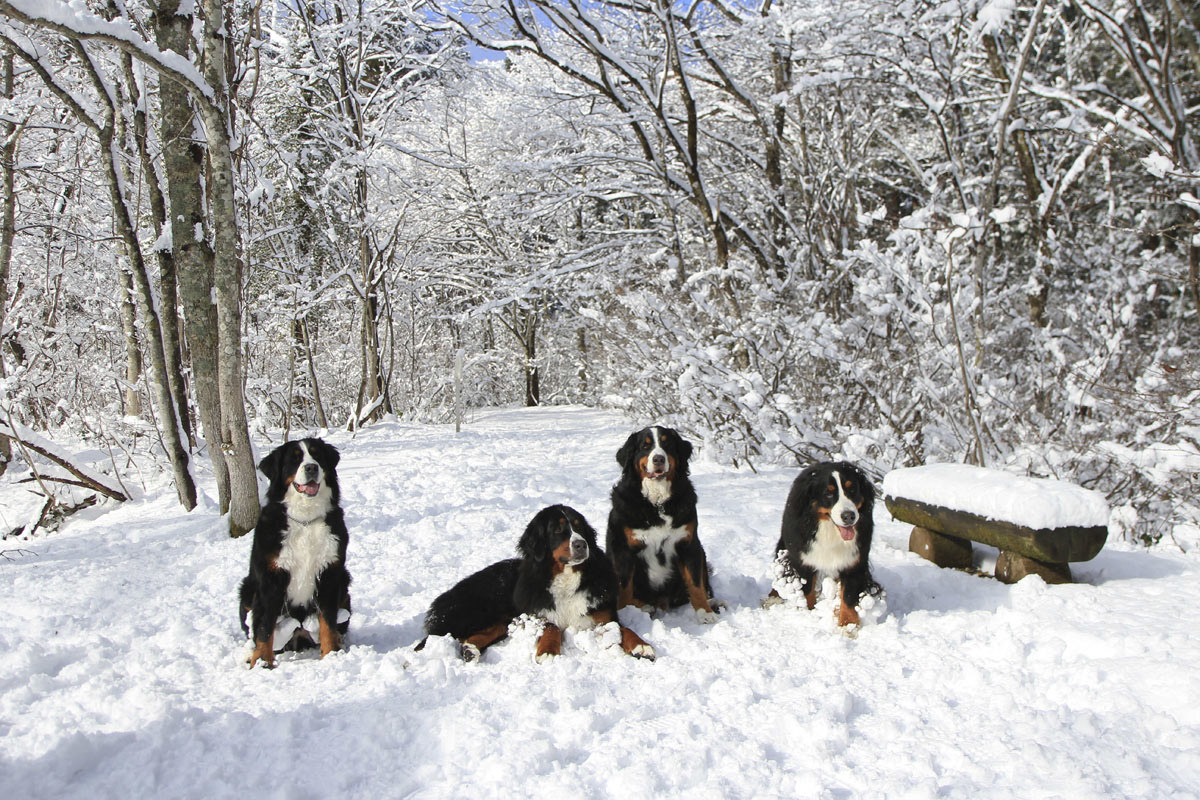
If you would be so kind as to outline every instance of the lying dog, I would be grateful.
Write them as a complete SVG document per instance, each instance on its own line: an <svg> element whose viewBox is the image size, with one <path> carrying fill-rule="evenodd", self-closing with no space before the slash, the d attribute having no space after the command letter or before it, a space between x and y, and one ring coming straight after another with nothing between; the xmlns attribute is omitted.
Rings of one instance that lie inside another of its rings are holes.
<svg viewBox="0 0 1200 800"><path fill-rule="evenodd" d="M275 652L314 648L313 634L317 636L322 657L341 647L351 611L349 589L351 578L345 564L348 534L340 506L336 466L340 457L337 449L319 439L309 438L283 444L260 461L259 468L269 479L266 505L262 508L253 538L248 576L241 582L239 610L242 629L256 644L247 662L252 668L259 660L273 668Z"/></svg>
<svg viewBox="0 0 1200 800"><path fill-rule="evenodd" d="M632 656L654 660L654 649L631 630L620 625L617 613L617 581L611 565L597 544L595 531L575 509L557 504L539 511L528 525L517 546L521 557L497 562L469 576L435 599L427 613L424 625L426 637L449 635L460 641L460 656L467 661L477 660L486 648L507 636L509 624L522 613L537 616L546 622L536 647L536 659L540 662L561 653L562 629L579 630L617 621L623 650ZM422 639L415 649L423 649L426 639Z"/></svg>

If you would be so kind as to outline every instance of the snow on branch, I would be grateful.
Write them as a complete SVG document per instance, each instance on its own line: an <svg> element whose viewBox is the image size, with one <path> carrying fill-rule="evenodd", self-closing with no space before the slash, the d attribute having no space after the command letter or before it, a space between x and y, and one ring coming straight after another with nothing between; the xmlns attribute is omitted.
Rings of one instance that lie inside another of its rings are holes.
<svg viewBox="0 0 1200 800"><path fill-rule="evenodd" d="M59 465L77 478L79 482L63 480L59 482L69 483L87 488L123 503L128 499L126 494L108 485L106 476L92 470L76 465L69 454L64 452L56 445L16 422L9 425L0 424L0 436L11 440L15 443L42 456Z"/></svg>
<svg viewBox="0 0 1200 800"><path fill-rule="evenodd" d="M0 0L0 13L29 25L57 32L69 38L84 40L98 40L115 46L183 84L208 100L215 99L215 93L194 64L180 54L161 50L142 36L125 20L107 20L78 6L57 0Z"/></svg>

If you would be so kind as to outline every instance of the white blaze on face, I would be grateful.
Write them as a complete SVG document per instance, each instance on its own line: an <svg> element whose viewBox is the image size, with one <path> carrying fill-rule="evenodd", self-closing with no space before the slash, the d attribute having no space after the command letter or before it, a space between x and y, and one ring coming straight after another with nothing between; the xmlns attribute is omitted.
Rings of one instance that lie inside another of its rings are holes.
<svg viewBox="0 0 1200 800"><path fill-rule="evenodd" d="M320 464L315 460L304 442L300 442L299 445L304 456L297 468L293 481L293 487L296 491L308 496L315 496L321 487L323 475Z"/></svg>
<svg viewBox="0 0 1200 800"><path fill-rule="evenodd" d="M665 450L661 445L658 427L652 427L651 431L653 438L653 447L646 457L646 470L648 475L665 475L670 468L670 460L668 455ZM656 459L660 459L661 466L655 466Z"/></svg>
<svg viewBox="0 0 1200 800"><path fill-rule="evenodd" d="M590 554L590 550L586 540L576 531L572 528L572 533L569 544L570 548L570 560L567 566L573 567L583 563L587 560Z"/></svg>
<svg viewBox="0 0 1200 800"><path fill-rule="evenodd" d="M291 487L285 494L283 500L289 519L294 522L307 523L323 519L332 506L332 492L320 465L312 456L304 442L299 442L303 457L294 474Z"/></svg>
<svg viewBox="0 0 1200 800"><path fill-rule="evenodd" d="M835 470L832 474L838 493L838 500L830 510L830 518L844 540L849 541L853 540L856 534L854 528L859 518L859 514L856 504L845 493L842 479L839 472Z"/></svg>
<svg viewBox="0 0 1200 800"><path fill-rule="evenodd" d="M642 493L652 504L660 506L667 502L671 495L671 482L666 478L671 468L670 457L661 445L658 427L650 428L653 438L653 446L650 451L645 457L645 476L642 481ZM656 469L654 462L656 457L661 458L661 467Z"/></svg>

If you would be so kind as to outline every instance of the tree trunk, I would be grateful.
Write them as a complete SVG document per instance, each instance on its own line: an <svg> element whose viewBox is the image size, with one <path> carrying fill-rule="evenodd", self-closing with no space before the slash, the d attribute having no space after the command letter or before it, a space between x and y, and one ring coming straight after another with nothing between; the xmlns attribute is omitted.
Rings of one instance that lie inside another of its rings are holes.
<svg viewBox="0 0 1200 800"><path fill-rule="evenodd" d="M540 380L540 372L536 360L536 348L537 318L535 314L525 314L523 339L525 362L525 406L533 407L541 405Z"/></svg>
<svg viewBox="0 0 1200 800"><path fill-rule="evenodd" d="M3 126L3 142L0 148L0 165L2 169L2 208L0 212L0 332L4 327L4 321L8 300L8 282L15 238L15 181L17 138L18 134L16 121L6 117ZM3 55L3 96L11 101L14 94L14 55L10 52ZM8 439L0 437L0 475L4 474L11 459L11 445ZM6 378L3 356L0 352L0 379Z"/></svg>
<svg viewBox="0 0 1200 800"><path fill-rule="evenodd" d="M312 393L312 400L318 424L321 428L329 428L329 423L324 408L314 362L312 348L312 343L307 320L301 319L295 322L295 329L298 347L302 348L308 379Z"/></svg>
<svg viewBox="0 0 1200 800"><path fill-rule="evenodd" d="M122 324L125 342L126 358L125 383L122 394L124 399L124 414L131 416L141 416L141 408L137 385L142 373L142 360L137 337L133 279L129 272L121 270L119 277L121 299L120 304Z"/></svg>
<svg viewBox="0 0 1200 800"><path fill-rule="evenodd" d="M134 219L122 190L125 183L116 154L117 147L114 135L113 120L120 109L106 108L108 120L97 132L118 234L124 242L137 301L147 339L146 348L151 368L150 392L159 413L159 425L172 466L177 491L181 504L190 511L196 504L196 490L189 469L189 458L181 439L179 422L169 388L163 353L161 330L150 283L137 234ZM79 50L84 51L83 43L76 43ZM85 55L84 63L91 63Z"/></svg>
<svg viewBox="0 0 1200 800"><path fill-rule="evenodd" d="M219 354L218 377L222 426L222 440L230 475L229 531L231 536L241 536L255 527L260 509L254 454L250 440L244 400L241 333L241 295L242 265L239 255L233 157L230 141L232 118L226 78L226 31L224 3L220 0L205 0L203 75L217 95L212 102L200 104L207 138L210 169L208 186L213 225L213 273L217 304L217 327Z"/></svg>
<svg viewBox="0 0 1200 800"><path fill-rule="evenodd" d="M183 360L175 259L171 250L159 244L154 250L159 269L160 324L162 328L165 364L171 392L189 448L194 450L196 444L192 419L189 409L187 389L182 367ZM168 225L168 212L157 169L150 156L146 107L139 94L138 84L133 73L132 57L126 53L123 59L127 84L131 97L136 144L153 217L156 237L161 241Z"/></svg>
<svg viewBox="0 0 1200 800"><path fill-rule="evenodd" d="M1032 51L1035 36L1048 0L1038 0L1019 47L1017 61L1008 82L1007 94L996 114L992 132L995 142L989 180L981 187L980 210L981 229L976 236L974 267L977 297L973 316L976 336L976 366L983 367L986 330L987 273L993 252L989 239L996 233L996 224L992 216L999 193L999 185L1008 137L1008 126L1016 108L1022 80ZM1022 132L1017 149L1019 164L1027 180L1037 180L1026 170L1032 170L1032 160L1027 151L1023 156L1020 144L1026 141ZM997 52L991 59L993 71L1002 74L1005 70ZM996 46L993 39L985 36L985 49ZM1031 304L1031 313L1037 313L1035 304ZM1027 195L1034 190L1027 186Z"/></svg>
<svg viewBox="0 0 1200 800"><path fill-rule="evenodd" d="M786 126L786 99L792 85L791 65L792 47L790 42L777 41L771 45L771 68L774 93L777 98L772 109L771 126L765 137L766 176L772 191L772 204L766 212L772 238L771 250L776 276L779 280L787 280L787 261L785 255L788 245L786 204L788 195L784 190L782 152Z"/></svg>
<svg viewBox="0 0 1200 800"><path fill-rule="evenodd" d="M379 332L380 310L379 295L377 289L378 280L373 274L369 264L363 264L364 292L362 327L363 385L359 396L365 399L359 410L359 423L369 420L379 420L384 413L391 413L391 409L386 377L383 370ZM370 408L369 412L364 415L361 408ZM368 258L365 252L362 257Z"/></svg>
<svg viewBox="0 0 1200 800"><path fill-rule="evenodd" d="M231 494L229 471L221 441L221 415L218 377L217 311L213 301L213 256L204 234L207 224L204 203L204 148L195 135L196 121L186 88L177 82L163 78L159 83L161 114L160 135L164 157L172 236L172 247L193 375L193 383L200 422L199 436L205 443L213 468L221 514L229 511ZM157 43L165 51L174 51L187 59L191 40L192 15L179 14L179 0L162 0L153 18Z"/></svg>

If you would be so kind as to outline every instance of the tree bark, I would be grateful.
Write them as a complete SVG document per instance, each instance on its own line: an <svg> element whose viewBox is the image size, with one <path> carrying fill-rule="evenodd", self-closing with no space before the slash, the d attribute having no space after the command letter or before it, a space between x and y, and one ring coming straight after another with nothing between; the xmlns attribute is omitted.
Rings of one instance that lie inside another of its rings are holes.
<svg viewBox="0 0 1200 800"><path fill-rule="evenodd" d="M233 155L231 147L232 113L225 70L227 53L225 9L223 0L204 0L204 53L202 73L216 94L212 102L200 104L209 147L209 198L212 210L213 234L213 274L217 304L217 327L219 352L218 379L222 425L222 445L225 449L230 481L229 530L231 536L244 535L255 527L260 509L254 454L250 440L244 400L241 331L241 294L242 266L239 254Z"/></svg>
<svg viewBox="0 0 1200 800"><path fill-rule="evenodd" d="M974 268L977 294L973 316L976 336L976 366L982 366L984 362L987 288L987 270L990 265L992 250L989 239L997 228L992 217L999 191L999 184L1008 138L1007 129L1016 108L1022 80L1032 52L1035 35L1047 4L1047 0L1038 0L1018 51L1017 61L1012 72L1005 98L996 114L993 130L995 145L989 180L982 189L980 208L981 229L975 239ZM1033 166L1021 160L1022 171ZM985 37L985 44L995 44L989 37ZM1030 313L1037 313L1032 305ZM1018 159L1022 153L1018 147ZM998 53L995 60L999 63Z"/></svg>
<svg viewBox="0 0 1200 800"><path fill-rule="evenodd" d="M363 385L359 394L364 400L359 410L359 423L370 420L378 420L386 413L392 413L387 377L383 368L379 324L381 317L378 287L379 280L369 260L369 256L364 249L362 253L364 289L362 328ZM366 414L362 414L362 408L370 409Z"/></svg>
<svg viewBox="0 0 1200 800"><path fill-rule="evenodd" d="M229 511L231 494L229 471L221 441L221 412L218 378L217 311L213 301L213 255L206 238L207 220L204 204L204 146L197 140L195 115L185 87L178 82L163 78L159 83L161 113L160 128L169 203L172 244L193 375L193 383L200 422L199 436L205 443L213 468L221 514ZM179 14L179 0L162 0L153 16L157 43L162 50L175 52L186 58L190 52L192 15Z"/></svg>
<svg viewBox="0 0 1200 800"><path fill-rule="evenodd" d="M0 211L0 332L4 327L4 321L8 300L8 283L15 239L15 180L18 127L14 120L6 118L3 125L3 142L0 148L0 167L2 171L2 207ZM14 55L10 52L3 55L3 96L10 101L14 95ZM11 444L7 438L0 438L0 475L4 475L11 460ZM3 356L0 352L0 379L6 377Z"/></svg>
<svg viewBox="0 0 1200 800"><path fill-rule="evenodd" d="M171 250L160 245L154 249L159 271L160 323L162 327L165 364L171 392L180 420L182 431L188 442L189 449L194 450L196 442L189 406L186 382L182 367L183 359L175 258ZM149 149L146 105L140 96L132 65L132 57L126 53L122 59L133 110L134 135L152 213L156 236L160 241L168 228L168 212L157 170Z"/></svg>
<svg viewBox="0 0 1200 800"><path fill-rule="evenodd" d="M142 411L137 387L142 371L142 360L136 330L136 310L134 302L134 293L133 280L130 273L122 270L119 276L121 317L125 343L126 357L125 382L123 389L124 413L131 416L140 416Z"/></svg>
<svg viewBox="0 0 1200 800"><path fill-rule="evenodd" d="M296 320L295 327L297 338L297 346L302 348L305 361L308 379L311 385L312 397L317 421L320 427L328 429L329 423L324 408L314 362L312 343L307 319Z"/></svg>

